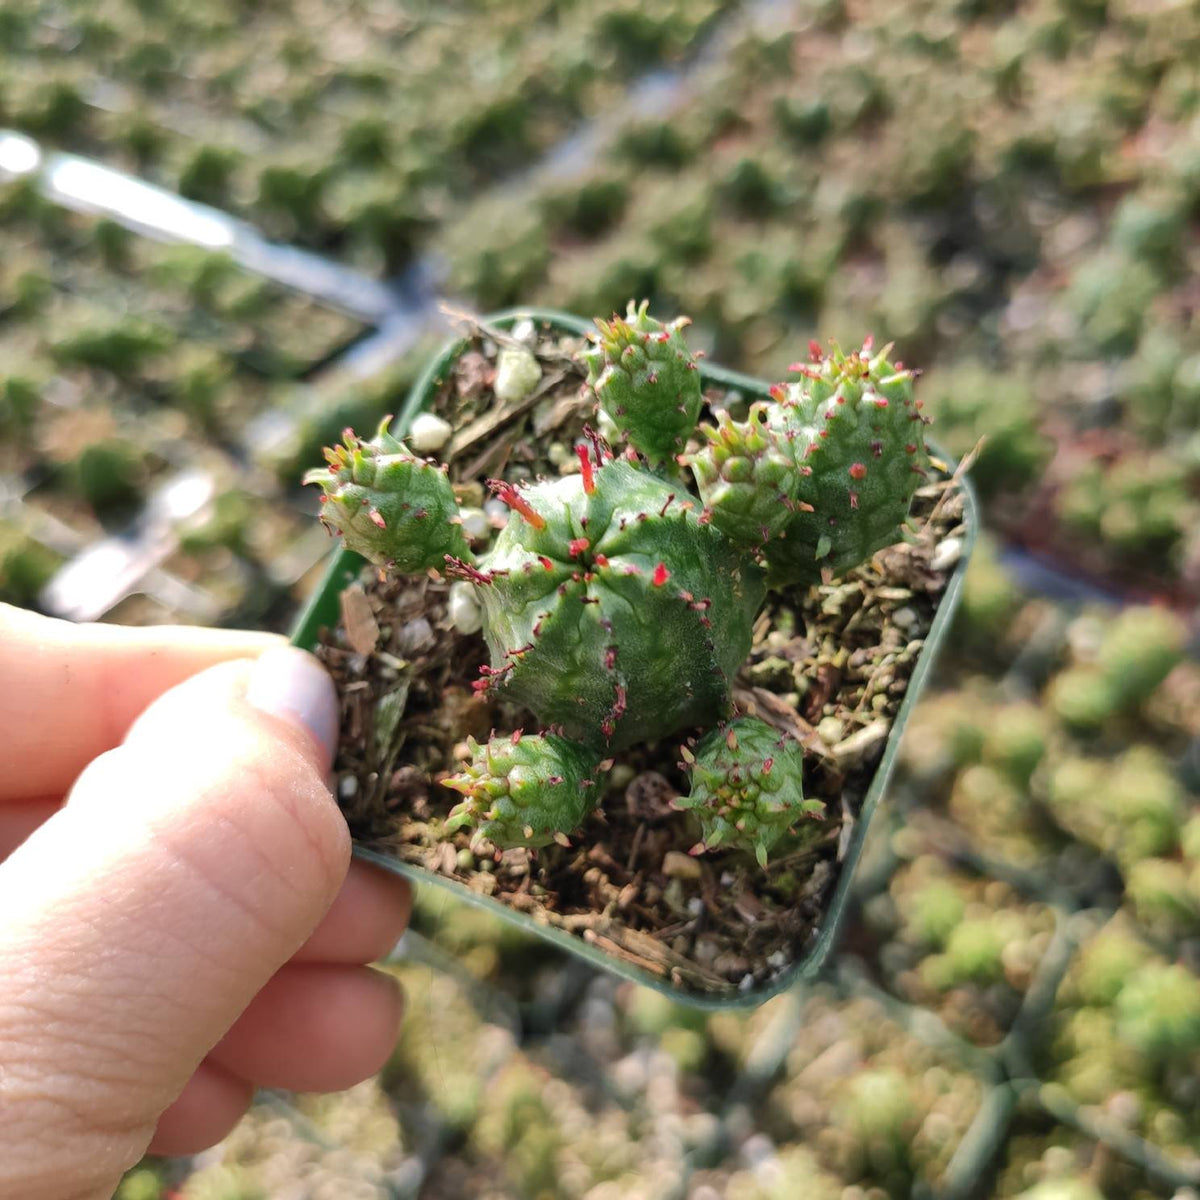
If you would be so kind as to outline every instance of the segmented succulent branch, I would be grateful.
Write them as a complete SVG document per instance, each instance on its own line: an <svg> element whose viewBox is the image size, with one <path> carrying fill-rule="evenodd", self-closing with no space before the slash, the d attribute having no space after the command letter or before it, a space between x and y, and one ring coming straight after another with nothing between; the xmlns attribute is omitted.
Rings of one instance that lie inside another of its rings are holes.
<svg viewBox="0 0 1200 1200"><path fill-rule="evenodd" d="M485 839L501 850L521 846L539 848L554 842L568 845L568 837L599 802L604 765L597 756L579 744L557 735L524 735L519 731L508 737L494 737L484 744L468 739L471 758L460 773L443 781L444 785L461 793L464 799L451 810L446 825L447 832L472 827L472 846Z"/></svg>
<svg viewBox="0 0 1200 1200"><path fill-rule="evenodd" d="M815 342L810 344L810 361L792 365L802 379L773 389L780 427L786 431L802 481L797 497L799 502L779 539L771 543L766 554L773 585L815 581L824 567L839 575L867 560L873 553L902 539L913 493L924 479L929 462L922 431L927 423L912 392L914 372L888 362L890 345L874 353L869 338L861 350L846 354L835 343L827 354Z"/></svg>
<svg viewBox="0 0 1200 1200"><path fill-rule="evenodd" d="M803 751L799 744L759 718L743 717L709 733L693 752L684 747L682 753L691 775L690 794L676 801L676 807L691 812L699 823L703 838L693 852L722 847L743 849L754 853L759 864L765 868L770 850L787 834L796 830L803 821L822 818L825 809L822 801L802 797Z"/></svg>
<svg viewBox="0 0 1200 1200"><path fill-rule="evenodd" d="M328 467L314 469L305 474L304 482L318 484L323 489L321 519L327 527L342 534L347 545L372 562L406 573L444 567L447 555L468 560L471 554L461 529L457 503L444 468L413 455L404 444L386 432L391 418L384 418L374 439L365 443L348 429L342 444L325 450Z"/></svg>
<svg viewBox="0 0 1200 1200"><path fill-rule="evenodd" d="M631 300L624 318L615 315L608 321L596 320L598 332L592 335L595 344L582 353L588 369L588 379L602 411L628 442L654 466L671 461L683 450L698 421L701 404L701 385L696 355L689 350L681 331L691 322L684 316L665 324L649 316L645 300L637 307Z"/></svg>
<svg viewBox="0 0 1200 1200"><path fill-rule="evenodd" d="M522 490L499 484L498 492L515 510L491 552L471 572L485 613L484 630L493 661L482 682L534 711L540 719L607 752L666 735L689 725L707 724L728 714L730 682L750 649L753 621L764 596L763 572L700 516L695 500L667 482L622 459L596 464L583 452L581 474L539 483Z"/></svg>
<svg viewBox="0 0 1200 1200"><path fill-rule="evenodd" d="M751 406L748 420L739 423L723 412L715 425L699 426L707 444L682 460L691 467L702 499L714 525L738 544L751 548L761 547L784 532L797 508L797 497L802 481L779 406L759 401Z"/></svg>

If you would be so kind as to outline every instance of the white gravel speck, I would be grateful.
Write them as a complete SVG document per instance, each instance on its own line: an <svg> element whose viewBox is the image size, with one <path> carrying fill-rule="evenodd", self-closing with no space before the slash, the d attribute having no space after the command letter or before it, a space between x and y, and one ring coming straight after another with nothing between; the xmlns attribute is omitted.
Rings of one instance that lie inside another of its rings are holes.
<svg viewBox="0 0 1200 1200"><path fill-rule="evenodd" d="M461 633L470 634L479 631L482 625L482 610L475 597L472 585L466 582L458 581L451 585L448 601L448 613L453 624Z"/></svg>
<svg viewBox="0 0 1200 1200"><path fill-rule="evenodd" d="M425 412L417 415L410 428L408 440L413 451L421 455L433 454L444 448L452 434L452 427L448 422L434 414Z"/></svg>
<svg viewBox="0 0 1200 1200"><path fill-rule="evenodd" d="M951 568L961 559L962 549L962 542L960 538L950 537L941 541L935 548L931 558L931 568L936 571L943 571Z"/></svg>

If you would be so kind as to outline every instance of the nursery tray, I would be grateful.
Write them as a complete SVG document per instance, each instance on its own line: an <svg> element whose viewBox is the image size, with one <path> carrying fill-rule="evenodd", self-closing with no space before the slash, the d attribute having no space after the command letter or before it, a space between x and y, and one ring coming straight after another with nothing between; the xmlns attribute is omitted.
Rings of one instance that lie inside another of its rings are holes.
<svg viewBox="0 0 1200 1200"><path fill-rule="evenodd" d="M419 884L437 886L465 903L486 909L521 929L622 978L652 988L684 1004L713 1010L754 1007L801 982L813 980L827 963L849 909L852 883L866 838L893 771L907 720L929 677L936 655L950 628L980 520L976 498L967 479L961 481L965 534L961 555L945 587L878 764L855 820L832 894L817 930L799 959L763 985L741 991L711 995L685 989L634 964L615 957L571 933L546 924L491 897L477 893L460 882L394 858L368 846L355 843L354 855ZM365 560L342 546L334 551L322 580L297 619L292 636L294 645L311 650L317 646L322 629L335 627L340 619L340 594L360 576ZM393 433L403 437L415 416L428 406L456 358L468 348L471 339L461 337L451 341L435 356L413 387L393 425ZM573 314L538 308L517 308L490 315L482 323L505 330L523 318L575 336L588 334L593 324ZM702 384L734 389L746 395L768 398L768 383L719 366L703 364ZM947 464L951 462L931 440L929 449Z"/></svg>

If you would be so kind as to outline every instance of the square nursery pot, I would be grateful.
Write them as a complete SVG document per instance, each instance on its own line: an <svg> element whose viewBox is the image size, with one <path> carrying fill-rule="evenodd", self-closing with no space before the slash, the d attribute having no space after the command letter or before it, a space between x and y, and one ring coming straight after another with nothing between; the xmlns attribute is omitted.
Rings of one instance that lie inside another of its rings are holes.
<svg viewBox="0 0 1200 1200"><path fill-rule="evenodd" d="M863 775L856 788L849 829L843 821L820 901L820 911L810 931L770 964L719 987L671 964L674 951L653 962L634 952L613 954L611 939L591 932L582 937L472 888L453 876L454 866L436 871L394 857L356 839L355 855L423 885L441 887L467 904L479 906L522 929L623 978L654 988L685 1004L715 1009L751 1007L800 982L814 979L830 957L848 910L853 878L870 825L882 801L908 717L923 690L958 603L966 567L979 522L977 503L967 480L958 479L962 502L956 564L946 570L945 584L880 754L873 772ZM340 547L333 554L324 578L296 622L292 643L307 649L316 648L327 633L339 626L344 591L367 577L364 559ZM457 360L471 348L472 338L463 337L448 343L423 372L392 427L396 436L404 436L416 416L434 404ZM590 323L570 314L538 309L512 309L486 318L482 324L500 330L511 329L519 320L530 319L543 334L579 337L592 329ZM757 400L768 396L768 383L714 366L702 367L704 389L718 388ZM948 473L953 466L931 443L930 451ZM447 812L454 799L447 790L445 805ZM393 766L403 766L403 755Z"/></svg>

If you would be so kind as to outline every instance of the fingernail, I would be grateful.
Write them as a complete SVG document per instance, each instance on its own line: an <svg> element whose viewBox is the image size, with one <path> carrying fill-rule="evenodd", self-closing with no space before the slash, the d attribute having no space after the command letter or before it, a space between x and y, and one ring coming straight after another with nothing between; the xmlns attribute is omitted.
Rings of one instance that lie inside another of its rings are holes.
<svg viewBox="0 0 1200 1200"><path fill-rule="evenodd" d="M289 646L267 650L256 660L247 684L246 699L253 707L305 729L316 739L324 754L326 769L333 764L339 731L339 703L332 679L318 661L308 652Z"/></svg>

